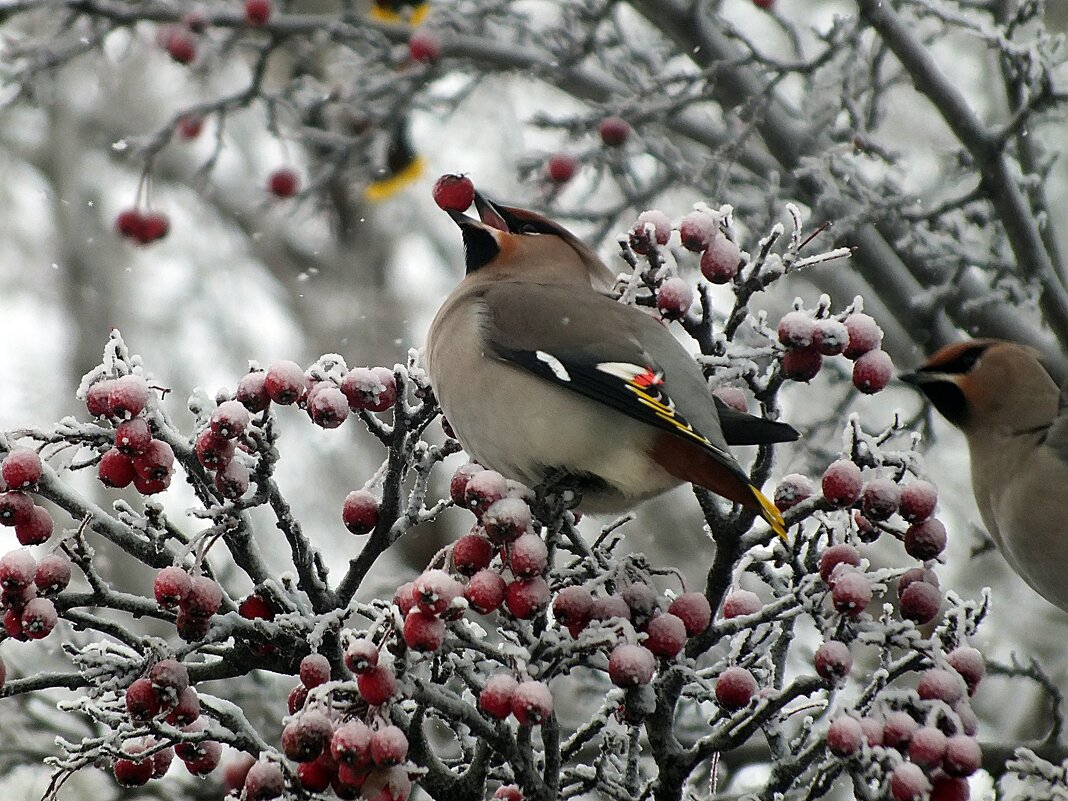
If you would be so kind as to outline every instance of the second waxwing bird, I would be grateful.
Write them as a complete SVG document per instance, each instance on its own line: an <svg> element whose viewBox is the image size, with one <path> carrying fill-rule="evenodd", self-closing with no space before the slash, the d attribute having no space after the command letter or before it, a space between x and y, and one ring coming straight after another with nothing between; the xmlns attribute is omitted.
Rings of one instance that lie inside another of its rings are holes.
<svg viewBox="0 0 1068 801"><path fill-rule="evenodd" d="M973 491L984 524L1006 561L1033 589L1049 601L1068 612L1068 414L1060 389L1033 349L1010 342L986 339L953 344L938 351L918 370L901 378L917 386L948 421L962 430L969 446Z"/></svg>
<svg viewBox="0 0 1068 801"><path fill-rule="evenodd" d="M782 515L752 482L728 449L728 443L755 444L795 440L799 434L790 426L744 414L717 403L699 366L663 323L635 307L618 302L610 294L616 278L595 253L564 228L536 213L492 203L476 192L479 221L455 210L450 212L463 234L467 275L441 306L430 328L425 349L426 366L440 407L466 450L479 463L534 488L550 480L579 492L581 508L594 513L624 510L687 481L759 513L780 536L786 537Z"/></svg>

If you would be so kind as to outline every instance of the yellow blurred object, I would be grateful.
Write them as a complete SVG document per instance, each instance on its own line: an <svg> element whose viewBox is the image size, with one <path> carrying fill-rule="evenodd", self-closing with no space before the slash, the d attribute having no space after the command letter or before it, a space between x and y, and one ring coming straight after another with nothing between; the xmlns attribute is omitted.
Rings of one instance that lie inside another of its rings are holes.
<svg viewBox="0 0 1068 801"><path fill-rule="evenodd" d="M365 189L365 196L369 201L376 202L384 201L398 192L421 175L425 168L425 160L419 156L414 156L411 162L399 172L372 183Z"/></svg>
<svg viewBox="0 0 1068 801"><path fill-rule="evenodd" d="M392 2L388 0L378 0L372 4L371 17L377 21L394 24L408 24L416 27L423 22L429 12L429 4L425 2Z"/></svg>

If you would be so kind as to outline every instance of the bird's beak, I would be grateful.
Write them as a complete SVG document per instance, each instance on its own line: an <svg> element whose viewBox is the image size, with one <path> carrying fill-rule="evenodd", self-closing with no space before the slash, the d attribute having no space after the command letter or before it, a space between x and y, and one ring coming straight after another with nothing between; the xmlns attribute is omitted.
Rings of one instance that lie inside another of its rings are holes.
<svg viewBox="0 0 1068 801"><path fill-rule="evenodd" d="M923 381L923 376L917 372L901 373L899 377L902 382L915 386L919 386Z"/></svg>
<svg viewBox="0 0 1068 801"><path fill-rule="evenodd" d="M504 217L495 205L483 195L476 191L474 198L474 202L480 218L483 224L507 233L511 231Z"/></svg>

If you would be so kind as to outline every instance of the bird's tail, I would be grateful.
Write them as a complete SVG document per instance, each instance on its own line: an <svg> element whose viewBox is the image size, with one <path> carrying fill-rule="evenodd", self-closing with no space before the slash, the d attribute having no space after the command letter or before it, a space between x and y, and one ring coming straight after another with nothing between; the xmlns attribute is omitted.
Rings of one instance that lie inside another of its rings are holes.
<svg viewBox="0 0 1068 801"><path fill-rule="evenodd" d="M750 489L759 506L759 512L762 518L770 525L773 530L784 542L789 542L785 526L785 521L782 515L776 506L758 489L754 486L750 485Z"/></svg>

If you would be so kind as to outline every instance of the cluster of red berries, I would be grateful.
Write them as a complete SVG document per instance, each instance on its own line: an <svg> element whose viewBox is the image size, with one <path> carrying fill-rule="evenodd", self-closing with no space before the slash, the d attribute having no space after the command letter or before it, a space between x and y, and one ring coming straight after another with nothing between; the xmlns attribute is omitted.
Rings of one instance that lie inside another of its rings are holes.
<svg viewBox="0 0 1068 801"><path fill-rule="evenodd" d="M42 476L43 467L40 457L35 451L25 448L14 448L0 463L0 524L14 527L17 540L23 545L35 545L45 543L53 533L54 523L46 508L35 503L31 493L35 491Z"/></svg>
<svg viewBox="0 0 1068 801"><path fill-rule="evenodd" d="M176 626L179 637L188 642L195 642L206 636L210 629L211 618L218 612L223 600L223 591L218 582L204 575L192 576L180 566L170 566L162 569L155 576L153 587L155 599L161 608L170 610L177 608Z"/></svg>
<svg viewBox="0 0 1068 801"><path fill-rule="evenodd" d="M981 750L976 737L978 722L969 702L985 672L982 655L975 648L959 647L947 655L944 667L930 668L920 675L916 688L917 699L906 708L890 709L881 714L856 717L843 714L832 721L825 737L830 753L845 759L859 758L866 750L894 754L893 767L889 772L889 791L894 801L918 801L925 798L934 801L966 801L969 796L967 778L981 767ZM821 665L817 651L817 671Z"/></svg>
<svg viewBox="0 0 1068 801"><path fill-rule="evenodd" d="M174 451L167 442L153 437L146 410L150 395L149 386L143 377L132 373L118 378L98 380L87 389L85 399L86 407L91 415L116 422L114 446L102 455L98 465L98 477L104 485L115 488L122 488L132 484L138 492L148 495L161 492L170 486L174 468Z"/></svg>
<svg viewBox="0 0 1068 801"><path fill-rule="evenodd" d="M168 215L159 211L143 211L135 207L125 209L118 214L115 220L115 229L121 235L141 245L146 245L166 237L170 229L170 221Z"/></svg>
<svg viewBox="0 0 1068 801"><path fill-rule="evenodd" d="M194 448L199 462L206 470L214 472L214 486L226 498L236 500L248 490L250 482L250 471L236 456L239 444L244 445L241 439L251 424L250 411L238 400L228 400L220 403L212 413L207 427L198 434L194 442Z"/></svg>
<svg viewBox="0 0 1068 801"><path fill-rule="evenodd" d="M0 606L4 611L4 626L7 636L20 641L45 638L54 628L59 618L52 598L68 587L71 576L71 562L59 553L48 554L38 561L27 548L21 548L9 552L0 557Z"/></svg>
<svg viewBox="0 0 1068 801"><path fill-rule="evenodd" d="M852 374L854 386L864 394L874 394L885 388L893 375L893 364L889 355L880 348L883 333L873 318L860 312L851 313L839 319L833 317L817 318L797 309L784 315L777 326L778 341L786 348L782 361L783 374L793 381L808 382L819 373L825 356L843 355L854 363Z"/></svg>
<svg viewBox="0 0 1068 801"><path fill-rule="evenodd" d="M629 140L633 132L632 126L624 119L617 115L611 115L602 119L597 126L598 134L604 146L615 149L623 147ZM570 154L557 152L551 155L545 164L545 174L549 181L555 184L563 184L569 182L574 176L578 169L579 163L575 157Z"/></svg>
<svg viewBox="0 0 1068 801"><path fill-rule="evenodd" d="M146 675L134 680L126 689L124 697L126 709L132 723L139 726L158 719L195 736L206 729L200 716L201 708L198 693L190 683L187 666L174 658L165 658L155 663ZM152 738L129 741L123 745L123 751L134 756L118 758L113 765L113 772L117 781L124 786L139 786L166 773L174 756L178 756L192 775L201 776L209 774L218 766L222 753L222 745L214 740L198 737L187 741L180 741L172 748L163 746ZM135 755L148 752L140 759Z"/></svg>

